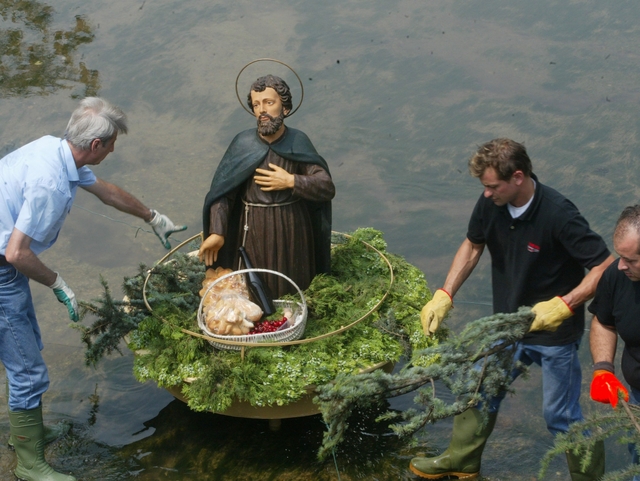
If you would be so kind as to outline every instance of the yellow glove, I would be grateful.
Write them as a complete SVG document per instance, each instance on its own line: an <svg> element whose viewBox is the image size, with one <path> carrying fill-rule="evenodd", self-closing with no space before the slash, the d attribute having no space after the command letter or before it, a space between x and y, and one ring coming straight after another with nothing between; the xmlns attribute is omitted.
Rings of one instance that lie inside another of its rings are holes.
<svg viewBox="0 0 640 481"><path fill-rule="evenodd" d="M528 332L542 330L555 331L563 321L573 315L573 311L568 305L560 296L557 296L548 301L540 302L533 306L532 310L536 315Z"/></svg>
<svg viewBox="0 0 640 481"><path fill-rule="evenodd" d="M453 306L452 298L444 289L437 289L432 298L422 309L421 314L421 321L424 333L427 337L434 333L435 333L446 316Z"/></svg>

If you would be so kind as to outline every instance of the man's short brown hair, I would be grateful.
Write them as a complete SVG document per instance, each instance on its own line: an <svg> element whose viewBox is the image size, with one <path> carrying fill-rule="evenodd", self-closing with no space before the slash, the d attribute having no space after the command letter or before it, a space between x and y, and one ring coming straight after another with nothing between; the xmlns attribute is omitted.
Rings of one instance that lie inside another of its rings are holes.
<svg viewBox="0 0 640 481"><path fill-rule="evenodd" d="M493 168L496 172L499 179L507 181L512 177L513 173L519 170L523 172L527 177L531 175L532 169L531 161L525 149L524 145L506 138L499 138L490 141L480 146L476 153L472 156L469 162L469 168L471 175L478 178L482 176L487 168Z"/></svg>

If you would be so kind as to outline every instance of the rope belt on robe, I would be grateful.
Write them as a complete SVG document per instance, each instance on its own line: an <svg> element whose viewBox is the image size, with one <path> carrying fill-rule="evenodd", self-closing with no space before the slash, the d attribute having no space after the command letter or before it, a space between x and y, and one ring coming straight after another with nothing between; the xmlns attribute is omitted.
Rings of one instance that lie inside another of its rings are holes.
<svg viewBox="0 0 640 481"><path fill-rule="evenodd" d="M248 222L250 210L250 207L266 208L277 207L281 207L293 204L300 201L300 199L296 199L289 202L268 204L254 203L248 202L243 199L245 207L244 225L243 232L242 246L245 247L246 239L249 228ZM241 259L239 259L238 270L242 269L241 264Z"/></svg>

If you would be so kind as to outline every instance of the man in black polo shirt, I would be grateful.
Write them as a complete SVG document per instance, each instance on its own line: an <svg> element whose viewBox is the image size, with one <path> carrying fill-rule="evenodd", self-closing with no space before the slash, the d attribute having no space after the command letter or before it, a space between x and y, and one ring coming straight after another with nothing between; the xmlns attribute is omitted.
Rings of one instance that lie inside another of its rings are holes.
<svg viewBox="0 0 640 481"><path fill-rule="evenodd" d="M584 302L593 297L597 283L603 271L613 260L603 239L592 231L573 203L554 190L540 183L532 171L531 162L523 145L508 139L495 139L481 146L469 162L470 174L479 178L484 188L471 217L466 238L456 253L443 287L435 292L432 300L423 307L421 317L425 334L429 335L435 332L453 305L453 297L476 266L486 245L491 253L493 302L494 312L515 312L521 306L531 305L536 315L529 334L516 346L515 360L527 365L535 363L541 366L543 378L543 410L548 429L553 435L566 431L571 423L583 419L579 403L581 380L581 371L577 353L584 326ZM415 474L428 479L438 479L454 476L466 479L475 478L479 472L484 445L493 429L502 397L485 400L489 405L489 419L486 424L478 408L472 408L455 417L451 445L442 455L431 458L414 457L409 466ZM587 470L580 469L580 456L568 452L569 469L573 480L596 480L604 473L604 447L600 443ZM514 369L513 379L521 373ZM585 268L591 270L585 277Z"/></svg>
<svg viewBox="0 0 640 481"><path fill-rule="evenodd" d="M614 248L620 257L607 268L599 282L594 299L588 309L594 316L591 324L590 339L591 354L594 362L594 372L591 387L591 398L599 402L610 403L615 409L621 392L625 400L629 400L629 392L616 377L613 363L616 351L618 333L624 342L621 365L624 378L630 386L631 402L640 405L640 205L625 207L617 222L613 239ZM638 464L638 455L633 444L629 446L634 463ZM633 480L640 480L640 476L635 476Z"/></svg>

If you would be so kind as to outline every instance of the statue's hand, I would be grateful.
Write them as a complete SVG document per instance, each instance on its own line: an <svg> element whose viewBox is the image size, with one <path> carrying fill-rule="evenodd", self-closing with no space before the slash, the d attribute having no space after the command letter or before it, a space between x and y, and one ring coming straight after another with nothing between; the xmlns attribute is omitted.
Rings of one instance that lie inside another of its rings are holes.
<svg viewBox="0 0 640 481"><path fill-rule="evenodd" d="M295 180L295 176L275 164L270 163L269 166L272 170L262 169L256 169L256 175L254 177L255 182L260 186L262 191L274 191L294 188Z"/></svg>
<svg viewBox="0 0 640 481"><path fill-rule="evenodd" d="M216 234L211 234L204 240L201 246L198 254L200 261L204 262L206 266L211 266L217 259L218 254L219 250L223 247L224 243L224 237L220 235Z"/></svg>

